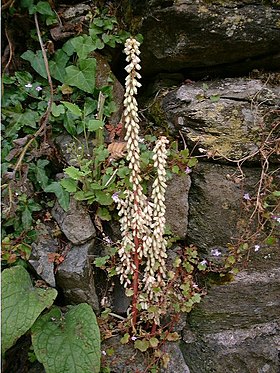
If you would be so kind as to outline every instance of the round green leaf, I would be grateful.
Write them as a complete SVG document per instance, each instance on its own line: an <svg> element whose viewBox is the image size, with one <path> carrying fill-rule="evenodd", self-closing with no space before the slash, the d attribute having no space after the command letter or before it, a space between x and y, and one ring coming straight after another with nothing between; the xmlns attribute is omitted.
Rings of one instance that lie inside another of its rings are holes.
<svg viewBox="0 0 280 373"><path fill-rule="evenodd" d="M57 290L50 288L46 289L36 288L33 287L29 274L22 266L17 266L4 270L2 273L2 282L1 286L2 292L2 311L1 315L2 335L2 352L4 352L14 344L18 338L27 332L44 309L50 307L57 295Z"/></svg>
<svg viewBox="0 0 280 373"><path fill-rule="evenodd" d="M100 373L100 367L101 352L100 341L100 333L95 314L92 309L88 304L83 303L73 307L63 316L59 308L55 307L47 314L38 319L32 328L32 341L35 353L37 358L44 366L46 373Z"/></svg>

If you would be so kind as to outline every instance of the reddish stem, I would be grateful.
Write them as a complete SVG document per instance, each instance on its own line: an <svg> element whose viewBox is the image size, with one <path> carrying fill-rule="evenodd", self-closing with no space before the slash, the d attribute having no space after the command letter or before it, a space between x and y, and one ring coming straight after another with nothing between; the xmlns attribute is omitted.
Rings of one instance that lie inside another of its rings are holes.
<svg viewBox="0 0 280 373"><path fill-rule="evenodd" d="M138 296L139 276L139 255L138 257L139 240L137 236L137 234L134 238L135 251L134 256L134 263L136 268L135 268L133 276L133 290L132 309L132 324L134 328L136 327L137 319L137 306Z"/></svg>

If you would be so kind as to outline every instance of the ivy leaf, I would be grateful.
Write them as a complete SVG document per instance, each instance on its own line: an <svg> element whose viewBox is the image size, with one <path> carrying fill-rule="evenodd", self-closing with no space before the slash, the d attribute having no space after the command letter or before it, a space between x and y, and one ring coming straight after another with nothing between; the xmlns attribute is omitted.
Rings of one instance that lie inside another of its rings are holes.
<svg viewBox="0 0 280 373"><path fill-rule="evenodd" d="M44 15L53 16L54 14L54 13L51 8L48 2L44 1L39 1L36 6L36 11L41 14Z"/></svg>
<svg viewBox="0 0 280 373"><path fill-rule="evenodd" d="M83 36L79 36L71 39L70 41L75 51L80 59L84 59L88 57L88 54L96 49L96 45L94 44L92 39L90 36L84 35Z"/></svg>
<svg viewBox="0 0 280 373"><path fill-rule="evenodd" d="M2 351L4 352L14 344L18 338L27 332L44 309L50 307L57 295L57 290L50 288L46 289L34 288L28 273L22 266L17 266L6 269L2 272L2 318Z"/></svg>
<svg viewBox="0 0 280 373"><path fill-rule="evenodd" d="M147 350L149 347L149 342L147 340L143 339L144 340L136 340L134 344L134 347L142 352L148 351Z"/></svg>
<svg viewBox="0 0 280 373"><path fill-rule="evenodd" d="M36 128L37 123L36 123L39 118L39 117L38 113L31 110L27 110L24 112L17 112L17 108L13 111L11 111L3 109L2 113L9 116L10 118L10 122L5 131L5 137L10 138L8 137L13 137L18 133L20 129L26 126L29 126L33 128Z"/></svg>
<svg viewBox="0 0 280 373"><path fill-rule="evenodd" d="M66 73L65 70L66 65L69 60L69 56L61 49L55 52L53 60L49 61L49 67L51 76L55 79L62 83L64 82Z"/></svg>
<svg viewBox="0 0 280 373"><path fill-rule="evenodd" d="M61 102L73 115L80 116L82 115L81 109L75 104L65 101L61 101Z"/></svg>
<svg viewBox="0 0 280 373"><path fill-rule="evenodd" d="M42 52L43 51L36 51L36 55L33 51L30 50L28 50L22 54L21 57L22 58L25 60L29 61L33 69L40 75L44 78L47 79L47 74L43 57Z"/></svg>
<svg viewBox="0 0 280 373"><path fill-rule="evenodd" d="M101 120L93 119L87 121L87 125L88 131L92 132L93 131L97 131L99 129L103 128L105 123Z"/></svg>
<svg viewBox="0 0 280 373"><path fill-rule="evenodd" d="M29 210L27 206L26 206L22 212L21 218L23 226L23 227L26 231L32 224L32 222L33 220L31 211Z"/></svg>
<svg viewBox="0 0 280 373"><path fill-rule="evenodd" d="M70 197L68 192L64 189L60 183L55 181L56 182L53 182L46 187L44 189L45 192L51 192L55 194L59 203L64 210L67 211L69 206L70 201Z"/></svg>
<svg viewBox="0 0 280 373"><path fill-rule="evenodd" d="M75 136L77 132L77 129L75 123L74 117L71 113L70 111L67 111L64 116L64 119L63 124L68 133L72 135L73 136Z"/></svg>
<svg viewBox="0 0 280 373"><path fill-rule="evenodd" d="M69 66L65 68L66 72L65 83L76 87L88 93L94 93L95 84L96 62L95 58L88 58L83 60L79 60L78 66Z"/></svg>
<svg viewBox="0 0 280 373"><path fill-rule="evenodd" d="M58 307L54 307L50 312L38 318L31 331L32 335L32 344L37 358L44 366L46 373L75 373L79 372L86 373L99 373L101 356L100 335L99 329L95 315L91 308L88 304L82 303L71 308L64 316Z"/></svg>

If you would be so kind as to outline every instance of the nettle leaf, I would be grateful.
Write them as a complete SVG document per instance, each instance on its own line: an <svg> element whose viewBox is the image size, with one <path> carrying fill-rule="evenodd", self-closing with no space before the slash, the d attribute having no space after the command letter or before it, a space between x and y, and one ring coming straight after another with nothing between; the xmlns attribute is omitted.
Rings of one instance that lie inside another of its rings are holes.
<svg viewBox="0 0 280 373"><path fill-rule="evenodd" d="M82 303L73 307L63 316L58 307L53 308L49 313L39 318L32 328L32 342L37 359L43 364L47 373L75 373L79 372L86 373L99 373L101 356L100 335L99 329L95 315L91 308L88 304Z"/></svg>
<svg viewBox="0 0 280 373"><path fill-rule="evenodd" d="M69 207L70 199L69 193L64 189L60 183L55 181L46 187L44 189L45 192L50 192L55 194L60 205L65 211L67 211Z"/></svg>
<svg viewBox="0 0 280 373"><path fill-rule="evenodd" d="M103 128L105 124L102 120L92 119L93 120L88 120L86 124L87 124L87 127L88 131L92 132L93 131L97 131L99 129Z"/></svg>
<svg viewBox="0 0 280 373"><path fill-rule="evenodd" d="M81 109L75 104L65 101L61 101L61 102L73 115L80 116L82 115Z"/></svg>
<svg viewBox="0 0 280 373"><path fill-rule="evenodd" d="M30 50L28 50L22 54L21 57L22 58L25 60L29 61L33 69L40 75L44 78L47 79L47 74L43 57L42 52L43 51L36 51L36 55L33 51Z"/></svg>
<svg viewBox="0 0 280 373"><path fill-rule="evenodd" d="M18 338L27 332L44 309L50 307L57 295L57 290L50 288L46 289L36 288L33 287L29 274L22 266L17 266L6 269L2 272L2 283L1 287L2 291L2 314L1 318L2 326L2 351L4 352L14 344Z"/></svg>
<svg viewBox="0 0 280 373"><path fill-rule="evenodd" d="M66 72L65 83L76 87L88 93L94 93L95 84L96 62L95 58L88 58L83 60L79 60L78 66L70 66L66 67Z"/></svg>

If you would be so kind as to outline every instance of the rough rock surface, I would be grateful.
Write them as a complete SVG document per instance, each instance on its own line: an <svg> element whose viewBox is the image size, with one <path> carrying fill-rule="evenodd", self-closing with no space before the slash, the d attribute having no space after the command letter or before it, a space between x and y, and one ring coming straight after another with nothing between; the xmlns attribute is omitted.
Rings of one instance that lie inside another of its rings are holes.
<svg viewBox="0 0 280 373"><path fill-rule="evenodd" d="M190 147L202 148L211 155L219 158L235 160L256 155L263 138L271 131L273 122L277 118L273 112L280 106L280 87L273 87L257 79L253 80L241 78L227 78L229 79L184 84L167 93L165 92L156 100L151 108L151 114L156 122L164 122L174 134L180 130L184 135ZM273 133L270 139L276 138L277 134Z"/></svg>
<svg viewBox="0 0 280 373"><path fill-rule="evenodd" d="M260 171L258 169L242 168L246 177L243 183L239 178L240 174L236 167L205 162L200 162L193 171L192 176L192 186L189 196L189 202L190 206L189 217L188 238L189 242L197 246L201 251L208 252L218 247L224 248L242 233L242 231L246 226L248 219L242 206L245 202L243 196L247 193L252 196L259 178Z"/></svg>
<svg viewBox="0 0 280 373"><path fill-rule="evenodd" d="M218 286L214 284L210 285L208 293L200 304L190 314L188 326L183 333L182 351L191 373L222 373L226 372L237 373L279 373L280 365L280 272L279 264L280 258L279 247L261 247L257 253L251 254L248 268L240 272L231 283Z"/></svg>
<svg viewBox="0 0 280 373"><path fill-rule="evenodd" d="M191 0L163 1L147 0L130 2L135 17L132 22L138 22L139 26L138 32L143 33L144 41L142 48L143 73L149 75L165 71L173 72L184 71L187 76L220 75L246 72L259 67L278 68L280 60L280 28L279 19L280 15L279 2L275 1L222 0L201 0L195 1Z"/></svg>
<svg viewBox="0 0 280 373"><path fill-rule="evenodd" d="M60 228L67 238L75 245L80 245L91 239L95 237L96 231L89 214L86 209L82 204L77 201L73 198L71 198L69 207L68 211L64 211L57 202L52 210L52 215L57 222Z"/></svg>
<svg viewBox="0 0 280 373"><path fill-rule="evenodd" d="M42 224L41 224L39 228L38 237L36 241L32 245L32 252L30 257L29 262L35 270L39 276L51 286L55 288L56 282L55 284L54 267L54 263L49 260L49 254L54 253L58 251L58 244L57 239L55 239L51 233L50 228Z"/></svg>
<svg viewBox="0 0 280 373"><path fill-rule="evenodd" d="M153 365L152 359L149 362L149 358L138 350L134 349L131 343L124 345L121 344L118 337L113 337L103 342L102 349L105 353L109 349L113 349L114 353L112 356L104 358L103 366L109 365L112 373L134 373L145 372L149 364ZM168 354L170 359L167 368L161 368L160 373L190 373L188 366L187 366L181 351L177 342L172 343L168 342L163 347L162 351Z"/></svg>
<svg viewBox="0 0 280 373"><path fill-rule="evenodd" d="M65 258L64 262L58 267L56 278L58 287L61 288L65 297L68 302L76 304L85 302L91 305L97 313L99 310L99 302L96 294L93 276L93 272L88 255L94 251L94 240L93 240L83 245L72 247Z"/></svg>
<svg viewBox="0 0 280 373"><path fill-rule="evenodd" d="M188 194L191 184L191 180L188 175L184 175L179 178L176 174L173 179L168 182L168 186L166 190L166 222L167 226L171 229L172 233L180 238L185 238L187 233L188 225L188 212L189 208L188 199Z"/></svg>

